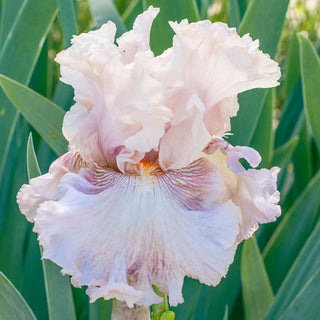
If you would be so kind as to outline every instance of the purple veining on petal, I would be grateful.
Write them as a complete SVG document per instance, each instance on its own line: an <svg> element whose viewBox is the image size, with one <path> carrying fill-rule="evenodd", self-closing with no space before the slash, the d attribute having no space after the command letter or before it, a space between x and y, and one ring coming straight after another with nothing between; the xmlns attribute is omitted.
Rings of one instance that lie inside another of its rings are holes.
<svg viewBox="0 0 320 320"><path fill-rule="evenodd" d="M206 210L210 207L214 207L214 201L224 199L226 191L221 177L218 171L210 162L203 158L201 158L184 169L170 170L165 174L160 176L159 179L162 187L167 189L169 193L176 195L176 198L182 206L189 210ZM214 188L216 192L213 194L212 189Z"/></svg>
<svg viewBox="0 0 320 320"><path fill-rule="evenodd" d="M136 303L147 305L158 302L159 298L153 293L152 284L156 285L165 293L169 295L170 303L174 305L183 301L181 292L184 276L189 275L203 282L216 285L226 273L235 253L239 216L238 209L230 202L223 204L214 204L215 191L214 187L215 167L203 158L178 172L163 172L156 164L143 161L129 174L122 174L111 169L91 164L81 169L77 168L78 173L68 171L62 175L57 185L57 199L44 199L34 210L35 229L39 234L39 240L44 249L43 257L52 260L63 268L62 273L72 275L72 283L77 286L87 285L91 301L101 297L125 300L130 306ZM72 156L77 159L78 163L82 163L76 154ZM190 239L189 234L193 234L196 239ZM66 161L74 163L74 158ZM64 164L61 160L56 163Z"/></svg>

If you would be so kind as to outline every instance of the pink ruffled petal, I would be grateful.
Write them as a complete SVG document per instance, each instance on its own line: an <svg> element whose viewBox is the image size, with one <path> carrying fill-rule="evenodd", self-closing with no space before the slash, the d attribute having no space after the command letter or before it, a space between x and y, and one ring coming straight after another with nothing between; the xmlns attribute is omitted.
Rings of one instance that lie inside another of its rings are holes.
<svg viewBox="0 0 320 320"><path fill-rule="evenodd" d="M38 207L43 201L56 199L59 197L58 190L58 185L62 176L69 172L78 172L81 167L85 167L87 165L78 154L67 153L56 160L51 165L48 173L36 178L30 180L28 185L26 184L22 186L17 195L17 200L20 210L26 217L29 222L34 222L34 215Z"/></svg>
<svg viewBox="0 0 320 320"><path fill-rule="evenodd" d="M239 93L253 88L264 87L262 88L277 86L280 75L280 70L277 63L271 60L269 56L264 54L258 49L259 45L258 40L254 41L247 35L240 37L237 33L235 28L228 28L227 24L219 23L212 23L208 21L201 21L189 24L185 19L180 23L169 23L177 35L174 37L172 57L173 68L183 73L184 83L184 89L192 87L199 95L204 102L208 111L215 107L215 105L224 99L234 97ZM232 116L236 113L235 109L228 110L227 103L225 107L226 113Z"/></svg>
<svg viewBox="0 0 320 320"><path fill-rule="evenodd" d="M150 51L149 43L149 39L151 27L154 20L158 14L160 10L151 6L146 10L142 14L138 15L133 25L133 30L125 33L117 40L117 42L122 53L122 59L127 63L134 61L134 58L137 52L142 51Z"/></svg>
<svg viewBox="0 0 320 320"><path fill-rule="evenodd" d="M210 141L211 137L203 122L203 105L198 97L192 96L189 100L187 106L187 113L183 117L179 119L179 122L169 128L161 139L159 149L159 163L162 169L166 170L171 169L181 168L185 167L193 161L198 158L201 152ZM173 124L175 120L173 119Z"/></svg>
<svg viewBox="0 0 320 320"><path fill-rule="evenodd" d="M114 44L115 28L114 24L110 22L104 25L98 30L77 36L72 41L72 46L58 54L56 60L61 66L62 81L74 86L76 103L65 116L63 131L69 143L71 151L80 153L85 160L117 168L117 156L121 153L121 162L125 162L124 155L135 153L146 153L158 148L159 142L165 131L166 125L172 117L172 111L163 105L162 83L153 77L152 73L159 68L149 47L149 34L152 22L159 10L151 7L136 19L133 30L124 34L118 41L119 47ZM131 162L132 158L126 161Z"/></svg>
<svg viewBox="0 0 320 320"><path fill-rule="evenodd" d="M242 158L246 159L253 167L257 166L260 162L261 158L257 151L248 147L232 146L221 138L214 138L205 151L209 154L207 157L218 169L224 180L228 194L228 198L232 200L241 210L241 216L240 231L238 237L239 242L250 237L258 228L258 224L272 222L281 214L281 209L278 204L280 200L280 196L277 190L277 175L280 169L274 166L271 170L265 169L258 170L254 169L245 170L239 161Z"/></svg>
<svg viewBox="0 0 320 320"><path fill-rule="evenodd" d="M258 166L261 161L261 157L257 151L249 147L243 146L237 146L232 148L228 153L227 151L227 165L234 173L238 174L246 170L242 167L242 166L239 161L242 158L248 161L249 164L254 168Z"/></svg>
<svg viewBox="0 0 320 320"><path fill-rule="evenodd" d="M277 176L280 170L278 167L273 167L271 170L263 169L258 170L250 169L248 171L240 173L237 178L238 182L238 191L235 195L234 201L240 208L243 213L242 216L242 222L240 226L240 232L238 237L239 241L251 237L258 228L260 224L275 221L277 217L279 217L281 213L281 209L278 204L280 200L280 195L277 189Z"/></svg>
<svg viewBox="0 0 320 320"><path fill-rule="evenodd" d="M240 37L236 32L235 28L228 28L227 24L202 21L189 24L186 19L179 23L169 23L176 34L173 39L173 46L156 59L164 66L164 71L156 75L166 86L166 98L165 103L174 113L170 126L167 132L168 138L164 136L161 142L173 139L180 140L185 131L181 123L189 114L188 103L194 96L202 103L201 118L197 120L198 114L194 114L188 122L189 127L193 127L194 123L202 122L201 126L206 130L208 136L221 135L230 130L230 118L236 115L239 108L237 95L242 92L254 88L266 88L276 86L280 75L280 70L277 63L258 49L259 41L254 41L247 35ZM208 142L203 135L200 141L196 131L194 136L181 140L179 150L184 149L184 160L180 162L182 167L195 159L199 152L194 141L198 140L199 147ZM167 159L161 163L163 167L176 168L177 159L173 159L171 167ZM167 151L162 152L160 143L160 159ZM170 158L179 156L171 153Z"/></svg>
<svg viewBox="0 0 320 320"><path fill-rule="evenodd" d="M243 158L254 168L260 164L261 160L261 156L257 151L252 148L244 146L238 146L234 147L224 140L218 137L214 137L206 147L203 151L208 154L213 154L216 150L220 149L222 153L227 156L226 160L226 164L234 173L238 174L246 170L240 163L239 160Z"/></svg>

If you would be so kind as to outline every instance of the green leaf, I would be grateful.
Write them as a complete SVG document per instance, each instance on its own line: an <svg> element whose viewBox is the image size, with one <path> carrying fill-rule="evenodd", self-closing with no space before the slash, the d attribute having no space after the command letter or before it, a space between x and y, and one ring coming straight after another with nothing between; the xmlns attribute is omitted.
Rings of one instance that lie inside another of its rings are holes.
<svg viewBox="0 0 320 320"><path fill-rule="evenodd" d="M26 119L38 132L48 144L56 153L57 155L61 155L67 151L67 143L61 131L64 111L52 102L25 86L17 82L2 75L0 75L0 85L12 103L22 114Z"/></svg>
<svg viewBox="0 0 320 320"><path fill-rule="evenodd" d="M47 172L51 163L58 158L54 152L48 145L39 135L37 132L33 132L33 139L39 165L43 172ZM55 88L55 92L53 102L65 110L69 109L74 103L73 99L74 95L73 88L59 81Z"/></svg>
<svg viewBox="0 0 320 320"><path fill-rule="evenodd" d="M0 73L23 83L28 83L36 62L41 50L42 45L57 12L56 0L25 0L23 7L19 12L11 28L8 36L1 47L0 58ZM1 103L0 110L0 126L1 130L0 149L0 180L1 180L6 159L17 119L17 111L12 107L10 103L5 97L4 93L0 90L0 99Z"/></svg>
<svg viewBox="0 0 320 320"><path fill-rule="evenodd" d="M28 87L42 95L46 96L51 94L49 86L52 84L53 79L47 79L51 76L50 73L51 72L50 65L50 61L48 61L48 55L49 51L48 44L48 40L46 40L43 46L35 67L30 80Z"/></svg>
<svg viewBox="0 0 320 320"><path fill-rule="evenodd" d="M305 37L301 34L299 34L300 54L300 65L302 81L304 105L307 121L311 128L312 132L314 138L319 152L320 152L320 128L319 124L320 110L319 104L320 98L320 61L318 55L311 42Z"/></svg>
<svg viewBox="0 0 320 320"><path fill-rule="evenodd" d="M199 19L204 20L204 19L208 19L208 9L212 1L213 0L199 0L195 1L195 5L196 3L198 8L199 14Z"/></svg>
<svg viewBox="0 0 320 320"><path fill-rule="evenodd" d="M189 278L185 278L183 286L183 291L184 303L180 304L176 307L172 308L176 315L176 319L179 320L192 320L194 317L194 315L200 295L201 290L202 286L199 282L198 280L193 279Z"/></svg>
<svg viewBox="0 0 320 320"><path fill-rule="evenodd" d="M278 292L265 320L279 319L281 315L288 306L303 287L320 268L320 225L318 222L317 226L310 236L308 240L298 256Z"/></svg>
<svg viewBox="0 0 320 320"><path fill-rule="evenodd" d="M295 31L291 38L288 56L287 57L285 66L284 85L286 91L286 95L290 94L294 88L300 76L300 68L297 68L300 62L299 59L299 44L298 37L296 32Z"/></svg>
<svg viewBox="0 0 320 320"><path fill-rule="evenodd" d="M72 290L73 299L76 312L76 318L79 319L87 319L89 314L89 318L90 316L90 307L89 298L85 291L84 287L80 288L76 288L72 286L71 288ZM104 309L102 305L98 305L96 310L98 315L104 315ZM107 317L106 319L110 320L111 319ZM91 320L93 319L88 319Z"/></svg>
<svg viewBox="0 0 320 320"><path fill-rule="evenodd" d="M274 59L279 44L285 20L287 8L290 0L252 0L241 22L239 29L240 34L244 34L249 33L253 39L259 39L261 49L264 53L268 53ZM237 116L231 120L231 124L232 130L235 134L229 138L233 145L249 145L251 141L263 107L267 91L262 89L254 89L239 95L240 109Z"/></svg>
<svg viewBox="0 0 320 320"><path fill-rule="evenodd" d="M61 23L63 32L64 46L65 48L69 46L70 44L70 40L72 36L77 34L78 32L77 20L76 16L75 1L73 0L57 0L58 5L59 9Z"/></svg>
<svg viewBox="0 0 320 320"><path fill-rule="evenodd" d="M42 265L39 244L37 240L37 235L32 232L32 225L20 214L25 220L28 225L28 231L25 236L25 244L23 253L24 261L22 265L21 274L21 286L19 283L19 290L33 311L38 319L48 320L48 307L46 299L45 287L43 270Z"/></svg>
<svg viewBox="0 0 320 320"><path fill-rule="evenodd" d="M242 292L243 295L246 320L250 320L263 319L273 300L273 293L271 287L257 243L254 237L246 240L243 246L242 255L241 266Z"/></svg>
<svg viewBox="0 0 320 320"><path fill-rule="evenodd" d="M299 135L303 125L305 118L303 110L303 100L302 93L301 80L298 80L293 90L289 96L283 108L282 107L282 112L277 129L275 135L275 147L279 147L294 137Z"/></svg>
<svg viewBox="0 0 320 320"><path fill-rule="evenodd" d="M239 9L241 17L241 19L244 15L247 9L248 3L249 5L250 0L237 0L239 4Z"/></svg>
<svg viewBox="0 0 320 320"><path fill-rule="evenodd" d="M307 127L305 117L303 117L302 129L301 129L299 141L296 149L293 155L294 173L295 184L294 185L295 196L300 194L310 181L313 176L313 163L311 147L311 143L310 132Z"/></svg>
<svg viewBox="0 0 320 320"><path fill-rule="evenodd" d="M1 8L0 29L0 44L2 45L8 35L13 22L17 15L19 15L19 9L20 11L24 1L25 0L2 0L1 3Z"/></svg>
<svg viewBox="0 0 320 320"><path fill-rule="evenodd" d="M112 300L109 300L107 301L102 298L99 299L93 303L90 303L89 306L89 320L104 320L109 319L111 318L112 304Z"/></svg>
<svg viewBox="0 0 320 320"><path fill-rule="evenodd" d="M276 292L308 237L312 231L317 214L319 205L320 183L320 171L319 171L300 196L294 203L285 215L270 239L264 251L266 269L269 271L271 285Z"/></svg>
<svg viewBox="0 0 320 320"><path fill-rule="evenodd" d="M3 100L2 109L0 105L0 132L2 139L0 139L0 183L3 178L3 173L7 159L7 155L9 151L10 145L12 141L17 121L19 116L18 112L13 112L9 111L9 116L6 107L13 108L10 106L10 102L6 101L3 92L0 92L0 97L3 96L2 102ZM2 121L6 118L6 122Z"/></svg>
<svg viewBox="0 0 320 320"><path fill-rule="evenodd" d="M49 319L52 320L68 319L69 320L76 319L73 301L71 288L69 278L61 275L59 267L49 260L43 259L42 262L44 274L48 307L49 315ZM38 176L40 172L37 161L33 146L31 134L28 141L27 156L27 170L30 176L34 177Z"/></svg>
<svg viewBox="0 0 320 320"><path fill-rule="evenodd" d="M282 167L290 160L297 146L299 141L299 137L295 137L290 140L275 150L273 160L273 166L277 166Z"/></svg>
<svg viewBox="0 0 320 320"><path fill-rule="evenodd" d="M32 135L30 132L27 145L27 168L28 178L29 180L40 175L41 175L40 169L37 161L33 143Z"/></svg>
<svg viewBox="0 0 320 320"><path fill-rule="evenodd" d="M27 300L37 313L38 319L48 319L48 307L46 299L44 276L39 244L37 240L37 235L31 231L31 224L30 226L30 236L25 250L26 260L23 268L22 285L21 292L24 293ZM40 175L40 171L33 144L32 134L30 132L27 147L27 166L28 178L29 180ZM32 291L29 289L32 288Z"/></svg>
<svg viewBox="0 0 320 320"><path fill-rule="evenodd" d="M199 14L197 6L194 0L177 0L172 3L172 0L147 0L147 6L153 5L155 7L159 7L160 11L152 26L151 33L150 46L155 55L161 54L164 50L172 46L172 38L174 33L168 23L170 21L179 21L186 18L191 22L197 21L199 18Z"/></svg>
<svg viewBox="0 0 320 320"><path fill-rule="evenodd" d="M2 191L1 194L6 193L4 186L8 186L8 194L3 197L0 201L5 206L0 209L4 214L4 219L3 228L0 239L0 269L4 271L17 286L36 315L40 319L47 319L47 306L45 298L45 294L44 281L40 257L39 247L35 235L32 234L32 227L20 212L16 204L16 195L19 187L27 180L25 175L26 169L26 162L20 157L26 150L26 136L29 129L24 120L19 120L17 129L11 146L5 173L5 178L8 173L10 178L9 183L3 182L5 184L0 187Z"/></svg>
<svg viewBox="0 0 320 320"><path fill-rule="evenodd" d="M55 89L54 99L53 100L56 105L60 106L65 110L69 110L72 105L74 104L74 99L73 101L74 95L74 89L70 86L64 83L59 81Z"/></svg>
<svg viewBox="0 0 320 320"><path fill-rule="evenodd" d="M228 320L229 316L228 304L227 306L226 304L225 309L225 313L223 317L223 320Z"/></svg>
<svg viewBox="0 0 320 320"><path fill-rule="evenodd" d="M288 208L288 206L290 207L295 199L290 199L291 191L292 191L292 187L294 183L294 173L292 172L292 168L288 163L286 166L282 167L279 176L279 182L278 182L280 194L280 202L283 208ZM278 225L280 222L281 218L279 218L279 223L275 223ZM271 234L270 234L267 240L269 240ZM274 228L270 228L273 230L274 232Z"/></svg>
<svg viewBox="0 0 320 320"><path fill-rule="evenodd" d="M273 122L273 113L275 102L275 89L270 89L268 93L255 131L252 141L251 146L259 152L261 156L262 160L260 167L270 167L273 154L274 145Z"/></svg>
<svg viewBox="0 0 320 320"><path fill-rule="evenodd" d="M247 9L239 27L239 33L243 35L249 32L253 39L259 39L260 47L263 52L268 53L273 58L275 57L282 33L285 21L286 14L289 2L289 0L277 1L279 0L252 0Z"/></svg>
<svg viewBox="0 0 320 320"><path fill-rule="evenodd" d="M96 23L96 26L99 27L103 24L110 20L114 22L115 23L117 27L117 31L116 36L118 37L123 33L126 31L126 27L119 14L119 13L112 0L88 0L90 8L91 13Z"/></svg>
<svg viewBox="0 0 320 320"><path fill-rule="evenodd" d="M241 258L242 246L241 243L237 250L234 261L230 267L227 277L222 279L220 283L217 287L214 287L203 285L201 290L200 297L198 300L198 304L196 309L194 319L208 320L217 319L222 319L225 313L225 305L227 305L231 313L237 301L241 286L240 277L240 264ZM179 318L177 313L177 320L183 320L186 318Z"/></svg>
<svg viewBox="0 0 320 320"><path fill-rule="evenodd" d="M4 275L1 271L0 274L0 319L6 320L13 319L36 320L36 318L28 305L21 295L13 285Z"/></svg>
<svg viewBox="0 0 320 320"><path fill-rule="evenodd" d="M60 319L76 320L76 316L74 306L72 295L71 287L69 277L61 275L59 267L49 260L44 259L42 260L45 280L47 299L49 315L49 320L62 320Z"/></svg>
<svg viewBox="0 0 320 320"><path fill-rule="evenodd" d="M3 74L21 82L28 82L30 78L37 59L39 55L46 36L53 20L57 13L56 2L55 0L46 0L45 2L40 0L25 0L23 7L19 12L1 49L0 58L0 72Z"/></svg>
<svg viewBox="0 0 320 320"><path fill-rule="evenodd" d="M133 0L125 11L122 16L122 18L128 30L132 29L133 25L134 22L138 14L140 14L143 10L143 6L142 1L138 0Z"/></svg>
<svg viewBox="0 0 320 320"><path fill-rule="evenodd" d="M238 27L240 23L241 20L239 3L238 0L230 0L229 3L228 21L228 25L231 27Z"/></svg>
<svg viewBox="0 0 320 320"><path fill-rule="evenodd" d="M297 68L297 64L299 63L299 50L295 47L299 46L298 40L298 36L294 35L291 46L290 53L287 64L287 72L285 76L285 81L284 85L288 93L288 98L285 105L282 109L281 117L278 125L276 130L275 139L275 146L278 147L285 143L292 138L297 135L299 135L305 123L305 117L303 105L303 99L301 78L297 76L300 75L300 68ZM320 53L320 46L318 46L317 50L318 56ZM289 78L290 76L291 80Z"/></svg>
<svg viewBox="0 0 320 320"><path fill-rule="evenodd" d="M129 0L114 0L115 5L117 8L119 12L119 13L123 14L123 13L126 9L131 3L133 1Z"/></svg>
<svg viewBox="0 0 320 320"><path fill-rule="evenodd" d="M319 298L320 292L320 269L314 275L308 282L294 300L289 306L287 310L282 314L279 320L289 320L312 319L316 319L319 314L320 310Z"/></svg>
<svg viewBox="0 0 320 320"><path fill-rule="evenodd" d="M30 129L25 120L20 115L17 124L10 147L10 153L5 168L5 173L1 182L0 189L0 221L1 225L0 240L0 270L6 274L17 288L21 291L22 276L25 260L26 241L29 236L31 226L20 212L16 203L16 196L22 184L27 183L26 164L26 160L24 156L26 154L27 136Z"/></svg>

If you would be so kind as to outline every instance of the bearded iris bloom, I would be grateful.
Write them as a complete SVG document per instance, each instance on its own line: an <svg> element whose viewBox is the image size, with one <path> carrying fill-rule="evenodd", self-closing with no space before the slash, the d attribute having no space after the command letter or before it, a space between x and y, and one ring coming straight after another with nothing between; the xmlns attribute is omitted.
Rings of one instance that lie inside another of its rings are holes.
<svg viewBox="0 0 320 320"><path fill-rule="evenodd" d="M212 23L208 21L170 23L175 33L172 47L155 57L149 46L149 35L152 23L159 10L151 7L137 18L132 29L114 42L116 27L111 21L97 30L74 37L70 48L59 53L56 60L61 66L62 81L73 86L75 93L75 104L64 117L63 132L69 143L69 152L57 159L51 166L48 173L33 179L19 191L17 198L21 211L33 225L43 250L43 258L51 260L62 267L62 273L70 275L73 286L86 286L91 303L99 298L120 300L130 308L135 305L147 307L162 300L153 290L153 285L169 297L170 304L174 306L183 302L182 289L184 277L188 276L215 287L227 273L239 243L253 234L261 223L273 222L280 214L279 195L276 185L279 168L256 170L261 158L257 151L245 146L231 146L223 137L230 129L230 117L237 115L238 107L237 94L253 88L269 88L277 85L280 74L278 64L258 49L259 43L247 35L240 37L235 30L222 23ZM240 162L243 157L253 168L245 169Z"/></svg>

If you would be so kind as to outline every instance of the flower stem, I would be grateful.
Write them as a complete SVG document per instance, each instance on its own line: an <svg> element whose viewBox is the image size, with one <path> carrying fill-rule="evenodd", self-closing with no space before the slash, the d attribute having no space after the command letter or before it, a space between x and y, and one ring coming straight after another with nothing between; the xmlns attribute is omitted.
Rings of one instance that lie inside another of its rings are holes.
<svg viewBox="0 0 320 320"><path fill-rule="evenodd" d="M136 305L132 308L129 308L125 302L114 299L113 302L112 313L111 320L150 320L150 311L149 307L140 306Z"/></svg>
<svg viewBox="0 0 320 320"><path fill-rule="evenodd" d="M152 309L151 318L153 320L174 320L175 318L175 314L174 312L169 310L169 308L167 296L162 293L154 286L153 287L155 293L161 297L163 297L163 301L161 303L152 305Z"/></svg>

